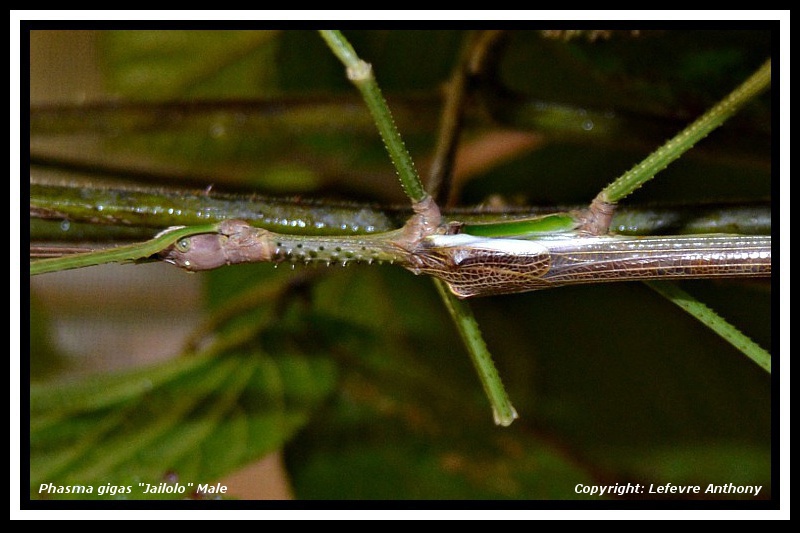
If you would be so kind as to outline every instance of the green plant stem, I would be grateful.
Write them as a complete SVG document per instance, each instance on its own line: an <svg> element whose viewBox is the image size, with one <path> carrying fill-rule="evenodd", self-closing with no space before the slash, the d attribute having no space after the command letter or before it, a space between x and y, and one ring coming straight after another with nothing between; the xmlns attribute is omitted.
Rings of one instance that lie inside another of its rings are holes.
<svg viewBox="0 0 800 533"><path fill-rule="evenodd" d="M31 183L30 204L31 217L94 223L95 225L114 224L160 228L179 225L190 226L236 218L247 221L252 225L273 231L300 234L329 235L365 234L387 231L403 224L399 216L397 220L371 205L342 202L327 202L247 195L238 195L189 190L168 190L144 187L130 188L40 183Z"/></svg>
<svg viewBox="0 0 800 533"><path fill-rule="evenodd" d="M352 235L378 233L400 228L412 213L411 209L351 202L304 201L253 195L234 195L188 190L172 191L143 187L128 189L98 186L32 183L30 193L30 236L32 241L97 242L112 240L143 240L152 235L152 229L173 226L189 226L231 219L241 219L253 226L276 232L312 235ZM615 211L610 230L620 234L643 235L723 232L745 234L769 234L771 227L771 208L769 202L756 202L742 205L729 203L686 206L621 206ZM451 209L444 212L445 219L472 224L507 222L547 214L577 211L581 206L547 206L509 207L500 212L486 211L480 207Z"/></svg>
<svg viewBox="0 0 800 533"><path fill-rule="evenodd" d="M398 173L404 191L413 202L418 203L428 196L397 129L388 107L373 74L371 66L359 58L355 51L345 37L337 30L320 30L321 35L333 52L347 68L347 76L359 90L373 118Z"/></svg>
<svg viewBox="0 0 800 533"><path fill-rule="evenodd" d="M518 416L503 385L488 349L483 339L477 322L469 306L463 301L454 296L442 280L433 279L435 286L451 315L475 367L486 394L492 407L495 423L502 426L509 426Z"/></svg>
<svg viewBox="0 0 800 533"><path fill-rule="evenodd" d="M694 146L698 142L736 113L740 107L758 95L769 86L771 79L771 60L768 60L750 77L721 101L683 130L652 153L640 163L618 178L599 193L596 200L603 203L615 203L625 197L651 179L659 172Z"/></svg>
<svg viewBox="0 0 800 533"><path fill-rule="evenodd" d="M674 283L667 281L646 281L648 286L674 303L708 327L769 373L771 373L771 355L766 351L704 304L698 301L692 296L681 289Z"/></svg>

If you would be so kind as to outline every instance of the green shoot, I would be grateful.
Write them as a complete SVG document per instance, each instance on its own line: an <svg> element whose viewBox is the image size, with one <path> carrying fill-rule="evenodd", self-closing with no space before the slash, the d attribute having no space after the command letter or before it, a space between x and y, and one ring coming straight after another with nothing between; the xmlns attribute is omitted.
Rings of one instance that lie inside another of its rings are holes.
<svg viewBox="0 0 800 533"><path fill-rule="evenodd" d="M769 373L771 373L771 355L766 351L704 304L698 301L689 294L679 288L675 283L664 281L647 281L647 285L654 290L680 307L712 330Z"/></svg>
<svg viewBox="0 0 800 533"><path fill-rule="evenodd" d="M767 60L761 67L736 89L687 127L652 153L640 163L621 176L601 191L595 200L604 203L616 203L644 184L682 155L738 111L745 104L758 95L769 86L771 79L771 60Z"/></svg>
<svg viewBox="0 0 800 533"><path fill-rule="evenodd" d="M452 317L462 339L466 346L488 398L492 406L495 423L502 426L509 426L518 416L509 399L483 338L478 324L470 308L466 302L454 296L445 283L438 279L434 279L434 283L440 295Z"/></svg>
<svg viewBox="0 0 800 533"><path fill-rule="evenodd" d="M413 202L418 203L428 196L419 177L412 160L400 136L385 100L376 81L370 65L359 58L355 51L345 37L337 30L320 30L321 35L336 56L340 59L347 69L347 76L359 90L373 118L398 173L399 178L406 193Z"/></svg>

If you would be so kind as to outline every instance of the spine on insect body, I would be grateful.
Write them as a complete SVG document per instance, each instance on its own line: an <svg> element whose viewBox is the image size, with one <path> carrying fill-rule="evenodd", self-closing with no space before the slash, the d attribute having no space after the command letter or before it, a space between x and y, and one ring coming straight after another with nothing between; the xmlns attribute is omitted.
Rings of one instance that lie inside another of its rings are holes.
<svg viewBox="0 0 800 533"><path fill-rule="evenodd" d="M327 266L339 265L344 266L350 263L365 263L370 264L374 262L404 263L407 253L387 240L367 237L302 237L272 233L269 238L273 246L271 260L275 263L288 262L304 264L323 264Z"/></svg>

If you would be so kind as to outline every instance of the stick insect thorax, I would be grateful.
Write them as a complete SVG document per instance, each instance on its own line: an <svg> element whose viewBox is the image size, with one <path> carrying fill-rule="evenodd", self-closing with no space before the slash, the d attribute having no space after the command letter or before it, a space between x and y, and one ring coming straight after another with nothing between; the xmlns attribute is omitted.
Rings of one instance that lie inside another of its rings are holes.
<svg viewBox="0 0 800 533"><path fill-rule="evenodd" d="M319 237L278 234L264 229L254 227L241 220L227 220L221 222L217 233L202 234L182 239L173 246L163 251L160 257L165 261L189 271L209 270L228 265L253 262L269 262L277 264L284 262L307 264L314 263L345 266L352 262L397 262L403 264L407 252L393 243L389 236L399 235L399 231L379 235L359 237Z"/></svg>

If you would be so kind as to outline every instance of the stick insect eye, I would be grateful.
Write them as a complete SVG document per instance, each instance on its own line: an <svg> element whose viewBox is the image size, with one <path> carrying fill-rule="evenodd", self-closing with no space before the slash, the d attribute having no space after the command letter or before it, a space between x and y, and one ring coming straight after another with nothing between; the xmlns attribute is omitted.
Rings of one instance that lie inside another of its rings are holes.
<svg viewBox="0 0 800 533"><path fill-rule="evenodd" d="M189 251L191 247L191 240L188 238L182 238L176 242L175 246L179 252L185 253Z"/></svg>

